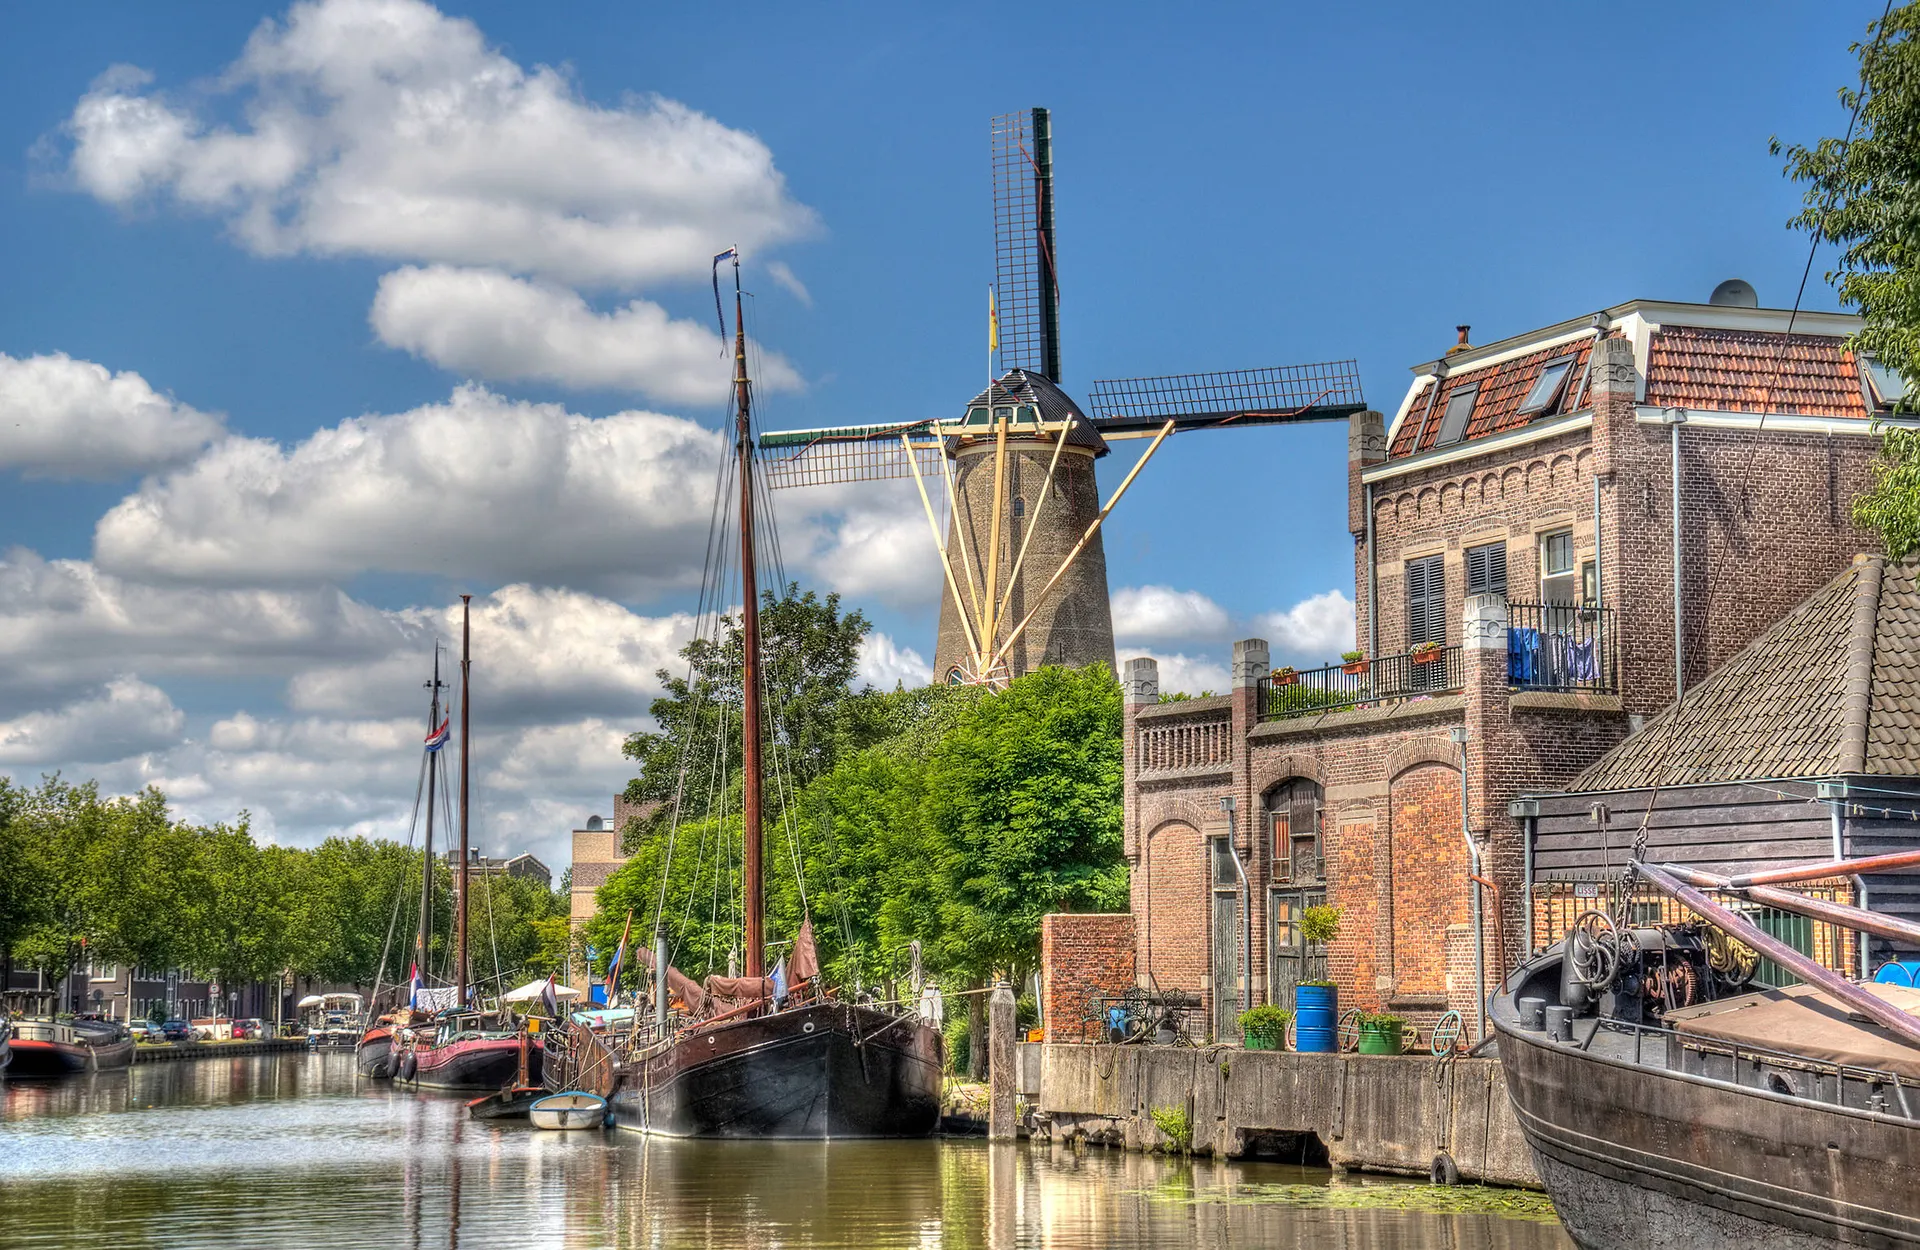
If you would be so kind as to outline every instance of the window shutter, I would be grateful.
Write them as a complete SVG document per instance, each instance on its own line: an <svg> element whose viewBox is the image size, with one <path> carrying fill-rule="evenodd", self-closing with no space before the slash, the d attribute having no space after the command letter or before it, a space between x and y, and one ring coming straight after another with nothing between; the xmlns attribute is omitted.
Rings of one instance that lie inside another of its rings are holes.
<svg viewBox="0 0 1920 1250"><path fill-rule="evenodd" d="M1405 566L1407 601L1408 641L1410 647L1431 641L1444 642L1446 637L1445 620L1445 595L1443 557L1437 555L1408 562Z"/></svg>
<svg viewBox="0 0 1920 1250"><path fill-rule="evenodd" d="M1506 547L1504 543L1494 543L1470 548L1466 551L1467 595L1504 593L1507 585L1506 558Z"/></svg>

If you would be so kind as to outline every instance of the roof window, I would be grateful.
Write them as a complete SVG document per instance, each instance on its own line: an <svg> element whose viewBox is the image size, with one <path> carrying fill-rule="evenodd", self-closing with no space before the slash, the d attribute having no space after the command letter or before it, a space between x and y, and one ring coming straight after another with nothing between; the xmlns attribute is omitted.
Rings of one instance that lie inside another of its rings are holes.
<svg viewBox="0 0 1920 1250"><path fill-rule="evenodd" d="M1545 361L1538 377L1517 411L1521 414L1545 413L1552 410L1559 399L1566 385L1575 358L1571 353Z"/></svg>
<svg viewBox="0 0 1920 1250"><path fill-rule="evenodd" d="M1449 396L1435 443L1436 447L1449 445L1459 442L1464 437L1468 420L1472 413L1479 388L1478 383L1457 389Z"/></svg>
<svg viewBox="0 0 1920 1250"><path fill-rule="evenodd" d="M1881 409L1890 409L1908 399L1910 390L1908 382L1899 371L1881 363L1874 356L1860 352L1856 357L1871 392L1872 406Z"/></svg>

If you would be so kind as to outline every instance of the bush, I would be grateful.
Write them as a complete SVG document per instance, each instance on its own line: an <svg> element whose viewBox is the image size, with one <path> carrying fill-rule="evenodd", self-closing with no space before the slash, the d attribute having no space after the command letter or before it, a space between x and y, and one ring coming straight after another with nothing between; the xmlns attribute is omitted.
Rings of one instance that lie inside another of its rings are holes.
<svg viewBox="0 0 1920 1250"><path fill-rule="evenodd" d="M1190 1119L1184 1108L1166 1107L1157 1107L1150 1110L1151 1117L1156 1128L1167 1140L1170 1149L1177 1149L1182 1155L1190 1152L1193 1133Z"/></svg>
<svg viewBox="0 0 1920 1250"><path fill-rule="evenodd" d="M1358 1026L1360 1030L1397 1034L1403 1031L1406 1023L1405 1018L1397 1014L1361 1011L1358 1017Z"/></svg>
<svg viewBox="0 0 1920 1250"><path fill-rule="evenodd" d="M966 1014L963 1010L946 1021L943 1032L946 1044L948 1073L963 1075L969 1070L970 1048L970 1031Z"/></svg>
<svg viewBox="0 0 1920 1250"><path fill-rule="evenodd" d="M1243 1012L1239 1018L1239 1025L1244 1038L1261 1040L1271 1048L1277 1049L1283 1046L1287 1028L1294 1015L1291 1010L1273 1005L1260 1005Z"/></svg>

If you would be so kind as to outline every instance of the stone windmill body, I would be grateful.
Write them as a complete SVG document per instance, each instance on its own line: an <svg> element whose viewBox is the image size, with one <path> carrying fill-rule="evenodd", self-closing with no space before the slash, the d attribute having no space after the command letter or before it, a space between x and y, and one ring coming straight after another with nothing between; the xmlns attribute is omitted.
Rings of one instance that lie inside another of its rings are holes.
<svg viewBox="0 0 1920 1250"><path fill-rule="evenodd" d="M1343 419L1365 407L1353 361L1093 383L1086 412L1060 385L1059 286L1055 243L1051 123L1048 110L1038 108L995 118L992 126L996 277L990 304L989 383L957 417L762 434L769 483L777 487L910 477L916 482L938 556L944 585L935 663L937 680L999 684L1044 665L1114 664L1114 639L1102 536L1103 521L1168 436L1191 429ZM1151 443L1103 504L1094 468L1114 440L1150 438Z"/></svg>

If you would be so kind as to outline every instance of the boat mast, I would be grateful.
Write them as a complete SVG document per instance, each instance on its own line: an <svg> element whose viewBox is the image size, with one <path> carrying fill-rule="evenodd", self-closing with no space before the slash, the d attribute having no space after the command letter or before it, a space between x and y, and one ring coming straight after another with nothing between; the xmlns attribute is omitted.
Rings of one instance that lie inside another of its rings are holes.
<svg viewBox="0 0 1920 1250"><path fill-rule="evenodd" d="M471 594L462 594L463 615L460 698L462 715L461 734L459 794L459 861L456 872L457 907L455 921L456 947L455 982L458 989L456 1002L459 1007L466 1007L470 972L468 923L470 878L469 859L469 745L470 604Z"/></svg>
<svg viewBox="0 0 1920 1250"><path fill-rule="evenodd" d="M433 847L433 823L436 800L436 752L427 750L427 801L420 919L416 962L423 980L429 973ZM439 645L436 639L432 679L427 685L431 692L428 732L429 739L438 730L440 721L439 691L445 688L439 677Z"/></svg>
<svg viewBox="0 0 1920 1250"><path fill-rule="evenodd" d="M742 720L744 786L743 811L743 918L745 957L744 975L753 978L765 976L762 862L762 806L759 622L754 543L754 507L750 418L750 385L748 380L738 250L733 257L736 297L735 379L737 472L740 488L740 522L742 579L743 691Z"/></svg>

